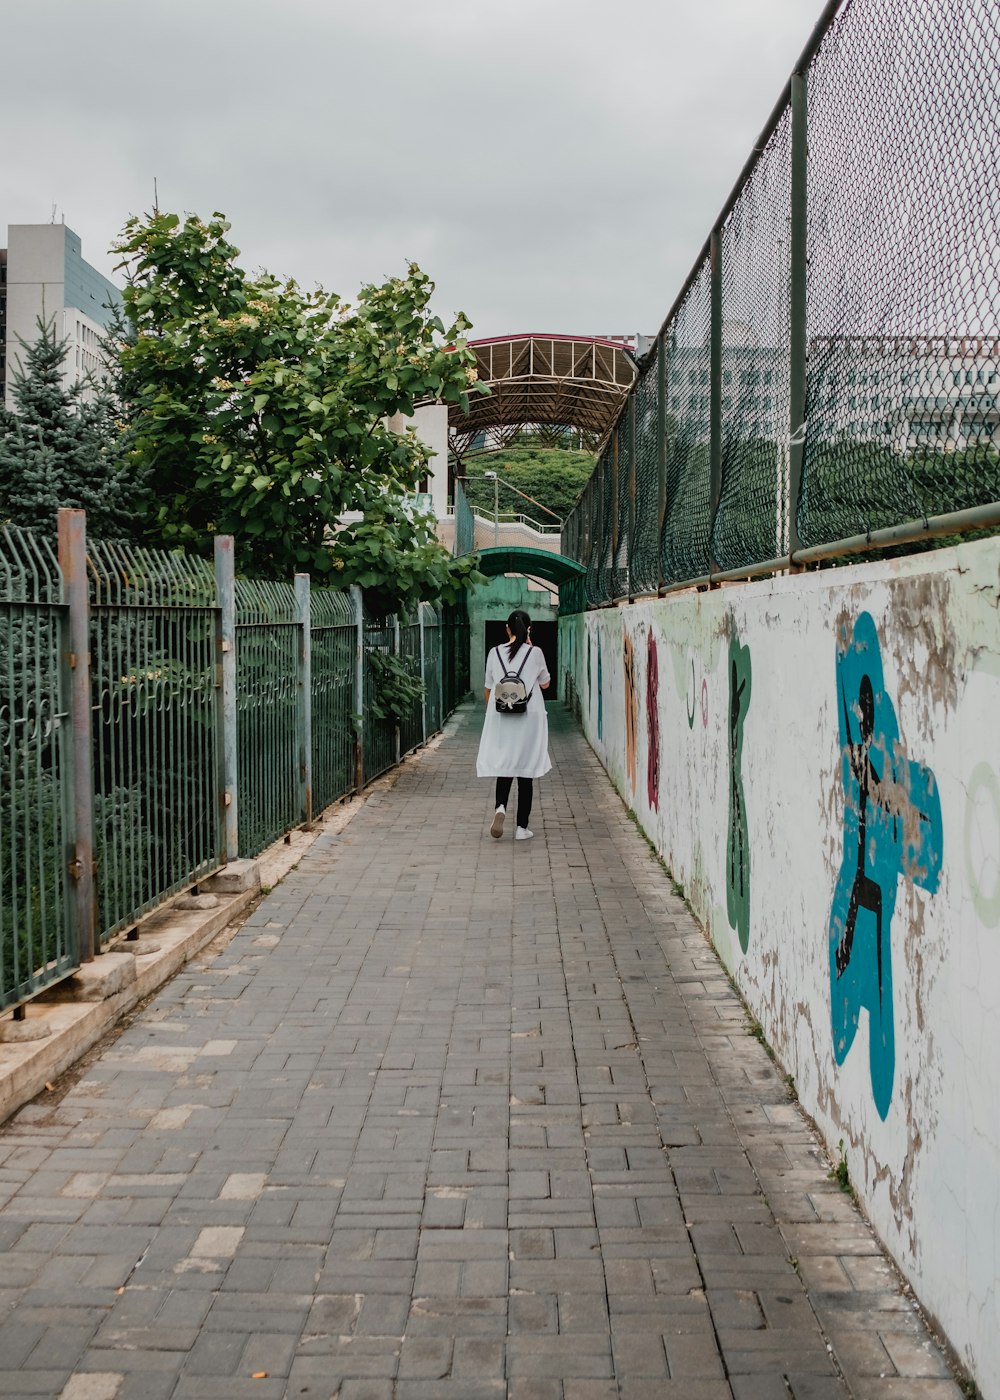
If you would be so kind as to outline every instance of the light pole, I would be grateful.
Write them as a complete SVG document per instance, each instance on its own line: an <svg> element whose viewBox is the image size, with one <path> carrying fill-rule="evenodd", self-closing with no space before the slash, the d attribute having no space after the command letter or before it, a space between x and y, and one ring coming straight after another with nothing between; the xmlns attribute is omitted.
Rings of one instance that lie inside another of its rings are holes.
<svg viewBox="0 0 1000 1400"><path fill-rule="evenodd" d="M492 480L494 484L494 547L499 546L499 480L497 472L487 471L484 474L484 480Z"/></svg>

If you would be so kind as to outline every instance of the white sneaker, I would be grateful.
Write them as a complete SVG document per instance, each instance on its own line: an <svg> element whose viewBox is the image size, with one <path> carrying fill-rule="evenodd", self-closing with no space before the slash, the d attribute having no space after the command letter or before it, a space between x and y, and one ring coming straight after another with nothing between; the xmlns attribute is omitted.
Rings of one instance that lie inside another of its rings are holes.
<svg viewBox="0 0 1000 1400"><path fill-rule="evenodd" d="M515 839L521 841L531 839L533 836L533 832L529 829L522 827L517 827L515 834Z"/></svg>
<svg viewBox="0 0 1000 1400"><path fill-rule="evenodd" d="M502 806L497 806L495 813L490 829L491 836L497 839L502 838L505 816L505 808Z"/></svg>

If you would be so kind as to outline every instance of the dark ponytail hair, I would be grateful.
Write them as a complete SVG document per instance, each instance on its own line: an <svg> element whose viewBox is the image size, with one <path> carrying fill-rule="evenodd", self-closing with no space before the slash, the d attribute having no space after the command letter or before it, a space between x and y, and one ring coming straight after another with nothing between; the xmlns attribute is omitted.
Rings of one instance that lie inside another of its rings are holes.
<svg viewBox="0 0 1000 1400"><path fill-rule="evenodd" d="M513 641L509 643L508 655L509 660L513 660L520 648L527 643L530 619L527 613L522 610L514 610L507 619L507 626L513 635Z"/></svg>

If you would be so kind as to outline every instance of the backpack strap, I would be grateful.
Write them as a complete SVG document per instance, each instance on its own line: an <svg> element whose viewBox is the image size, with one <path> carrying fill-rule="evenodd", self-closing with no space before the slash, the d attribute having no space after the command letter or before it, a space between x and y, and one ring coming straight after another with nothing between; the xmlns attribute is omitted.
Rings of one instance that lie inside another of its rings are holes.
<svg viewBox="0 0 1000 1400"><path fill-rule="evenodd" d="M516 673L516 678L520 679L523 670L530 653L530 646L525 645L524 649L525 651L525 655L519 668Z"/></svg>

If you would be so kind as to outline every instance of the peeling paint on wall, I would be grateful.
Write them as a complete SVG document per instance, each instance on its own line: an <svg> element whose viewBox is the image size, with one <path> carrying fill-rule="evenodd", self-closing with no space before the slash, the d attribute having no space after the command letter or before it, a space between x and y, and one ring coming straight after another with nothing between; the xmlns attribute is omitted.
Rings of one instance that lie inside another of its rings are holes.
<svg viewBox="0 0 1000 1400"><path fill-rule="evenodd" d="M659 798L660 733L659 728L659 673L656 640L651 627L647 639L646 700L647 772L647 800L651 811L659 811Z"/></svg>
<svg viewBox="0 0 1000 1400"><path fill-rule="evenodd" d="M847 1143L853 1184L896 1262L977 1377L986 1400L1000 1398L1000 1067L1000 537L904 559L875 561L592 611L561 623L578 629L577 682L594 673L583 727L612 780L680 884L830 1148ZM601 661L626 655L625 635L632 646L636 788L628 775L626 666ZM746 915L735 904L741 843L746 853Z"/></svg>
<svg viewBox="0 0 1000 1400"><path fill-rule="evenodd" d="M597 734L598 740L603 740L603 671L601 641L600 633L598 633L597 644Z"/></svg>
<svg viewBox="0 0 1000 1400"><path fill-rule="evenodd" d="M623 633L623 658L625 723L626 731L626 769L631 790L635 794L637 782L636 757L638 718L638 711L635 672L635 655L631 636L626 629Z"/></svg>
<svg viewBox="0 0 1000 1400"><path fill-rule="evenodd" d="M749 943L750 919L750 850L742 766L744 724L751 697L751 660L749 648L741 645L734 622L729 648L729 714L728 737L729 761L729 807L726 866L727 914L730 925L737 931L741 948L745 954Z"/></svg>
<svg viewBox="0 0 1000 1400"><path fill-rule="evenodd" d="M1000 844L997 839L1000 828L1000 782L994 769L985 761L980 761L973 769L968 785L963 838L966 872L974 907L982 923L990 929L1000 926Z"/></svg>
<svg viewBox="0 0 1000 1400"><path fill-rule="evenodd" d="M943 844L940 800L934 775L925 765L907 759L900 738L895 709L885 688L881 650L871 614L862 611L853 626L842 621L837 646L836 677L840 722L841 772L844 791L844 856L832 903L829 930L834 1055L841 1065L854 1043L862 1007L868 1011L870 1071L873 1097L880 1117L886 1118L892 1094L895 1060L891 928L899 880L902 876L932 893L938 888Z"/></svg>

